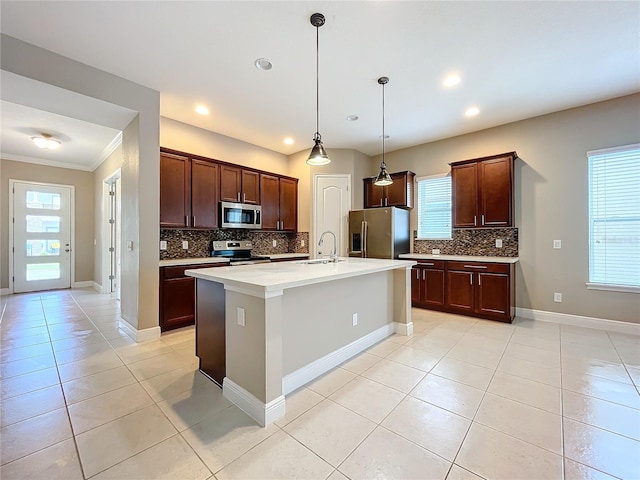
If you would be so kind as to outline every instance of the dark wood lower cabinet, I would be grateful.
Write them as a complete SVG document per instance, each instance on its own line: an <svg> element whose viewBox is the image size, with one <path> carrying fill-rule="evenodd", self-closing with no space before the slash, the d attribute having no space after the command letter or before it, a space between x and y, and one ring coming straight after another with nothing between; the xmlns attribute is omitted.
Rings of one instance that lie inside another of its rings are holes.
<svg viewBox="0 0 640 480"><path fill-rule="evenodd" d="M412 270L412 304L416 307L439 310L511 323L515 315L515 264L498 263L444 261L421 261Z"/></svg>
<svg viewBox="0 0 640 480"><path fill-rule="evenodd" d="M430 308L439 310L444 308L445 302L445 269L443 261L435 261L431 262L422 262L417 266L412 268L412 304L419 307Z"/></svg>
<svg viewBox="0 0 640 480"><path fill-rule="evenodd" d="M197 304L196 311L196 355L199 359L199 369L221 387L226 373L225 312L225 297L224 284L198 279L196 285Z"/></svg>

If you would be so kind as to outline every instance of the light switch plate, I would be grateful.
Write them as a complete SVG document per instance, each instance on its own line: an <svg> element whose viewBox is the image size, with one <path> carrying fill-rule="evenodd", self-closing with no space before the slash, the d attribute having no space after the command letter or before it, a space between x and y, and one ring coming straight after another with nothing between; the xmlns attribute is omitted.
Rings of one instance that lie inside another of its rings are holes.
<svg viewBox="0 0 640 480"><path fill-rule="evenodd" d="M183 241L182 244L182 248L186 250L188 250L189 246L188 245L188 241Z"/></svg>
<svg viewBox="0 0 640 480"><path fill-rule="evenodd" d="M274 247L277 247L277 240L274 239L272 243L273 248Z"/></svg>
<svg viewBox="0 0 640 480"><path fill-rule="evenodd" d="M553 248L556 249L561 249L561 240L553 240Z"/></svg>
<svg viewBox="0 0 640 480"><path fill-rule="evenodd" d="M358 322L358 314L356 313L355 312L352 316L352 326L357 326Z"/></svg>
<svg viewBox="0 0 640 480"><path fill-rule="evenodd" d="M237 307L237 322L239 326L245 326L245 309L240 307Z"/></svg>
<svg viewBox="0 0 640 480"><path fill-rule="evenodd" d="M301 240L301 246L304 247L305 245L305 240Z"/></svg>
<svg viewBox="0 0 640 480"><path fill-rule="evenodd" d="M432 249L432 254L434 255L438 255L440 254L440 250L438 249Z"/></svg>
<svg viewBox="0 0 640 480"><path fill-rule="evenodd" d="M160 250L167 250L167 241L160 241Z"/></svg>
<svg viewBox="0 0 640 480"><path fill-rule="evenodd" d="M129 251L133 251L133 245L134 247L133 241L128 241L127 244L127 250Z"/></svg>

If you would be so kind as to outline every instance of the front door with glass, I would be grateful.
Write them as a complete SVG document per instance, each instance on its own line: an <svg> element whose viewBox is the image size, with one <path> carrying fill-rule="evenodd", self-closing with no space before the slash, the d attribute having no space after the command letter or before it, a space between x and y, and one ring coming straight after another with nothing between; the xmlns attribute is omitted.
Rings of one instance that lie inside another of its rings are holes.
<svg viewBox="0 0 640 480"><path fill-rule="evenodd" d="M13 182L13 292L18 293L52 289L71 288L71 203L72 187L20 182Z"/></svg>

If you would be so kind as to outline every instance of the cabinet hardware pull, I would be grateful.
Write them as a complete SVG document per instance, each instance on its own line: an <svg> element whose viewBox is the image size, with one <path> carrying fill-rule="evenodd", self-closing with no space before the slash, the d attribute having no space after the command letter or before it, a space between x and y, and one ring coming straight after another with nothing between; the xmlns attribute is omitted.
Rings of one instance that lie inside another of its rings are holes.
<svg viewBox="0 0 640 480"><path fill-rule="evenodd" d="M484 227L485 222L485 218L484 214L482 215L481 216L481 223Z"/></svg>
<svg viewBox="0 0 640 480"><path fill-rule="evenodd" d="M195 227L195 222L196 224L195 217L195 216L192 216L192 226Z"/></svg>
<svg viewBox="0 0 640 480"><path fill-rule="evenodd" d="M423 263L420 265L433 266L434 266L434 263Z"/></svg>
<svg viewBox="0 0 640 480"><path fill-rule="evenodd" d="M474 226L478 225L477 224L477 216L474 215Z"/></svg>
<svg viewBox="0 0 640 480"><path fill-rule="evenodd" d="M185 216L185 223L188 228L189 226L189 216Z"/></svg>
<svg viewBox="0 0 640 480"><path fill-rule="evenodd" d="M469 277L470 279L470 285L473 285L473 273L471 273Z"/></svg>
<svg viewBox="0 0 640 480"><path fill-rule="evenodd" d="M416 273L416 279L419 280L419 269L417 268L415 269Z"/></svg>
<svg viewBox="0 0 640 480"><path fill-rule="evenodd" d="M478 285L481 285L481 276L482 275L478 274Z"/></svg>
<svg viewBox="0 0 640 480"><path fill-rule="evenodd" d="M425 274L426 270L423 269L422 272L422 280L425 280Z"/></svg>
<svg viewBox="0 0 640 480"><path fill-rule="evenodd" d="M464 268L472 268L485 269L489 268L486 266L480 266L468 265L464 265Z"/></svg>
<svg viewBox="0 0 640 480"><path fill-rule="evenodd" d="M243 203L246 202L246 193L244 193L242 194L243 202Z"/></svg>

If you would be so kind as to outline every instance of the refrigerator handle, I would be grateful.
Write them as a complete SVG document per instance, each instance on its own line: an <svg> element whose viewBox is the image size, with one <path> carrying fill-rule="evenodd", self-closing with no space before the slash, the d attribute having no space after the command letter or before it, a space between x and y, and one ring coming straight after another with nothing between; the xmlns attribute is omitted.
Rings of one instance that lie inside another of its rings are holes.
<svg viewBox="0 0 640 480"><path fill-rule="evenodd" d="M367 256L367 223L366 221L362 221L361 228L361 257L364 258Z"/></svg>

